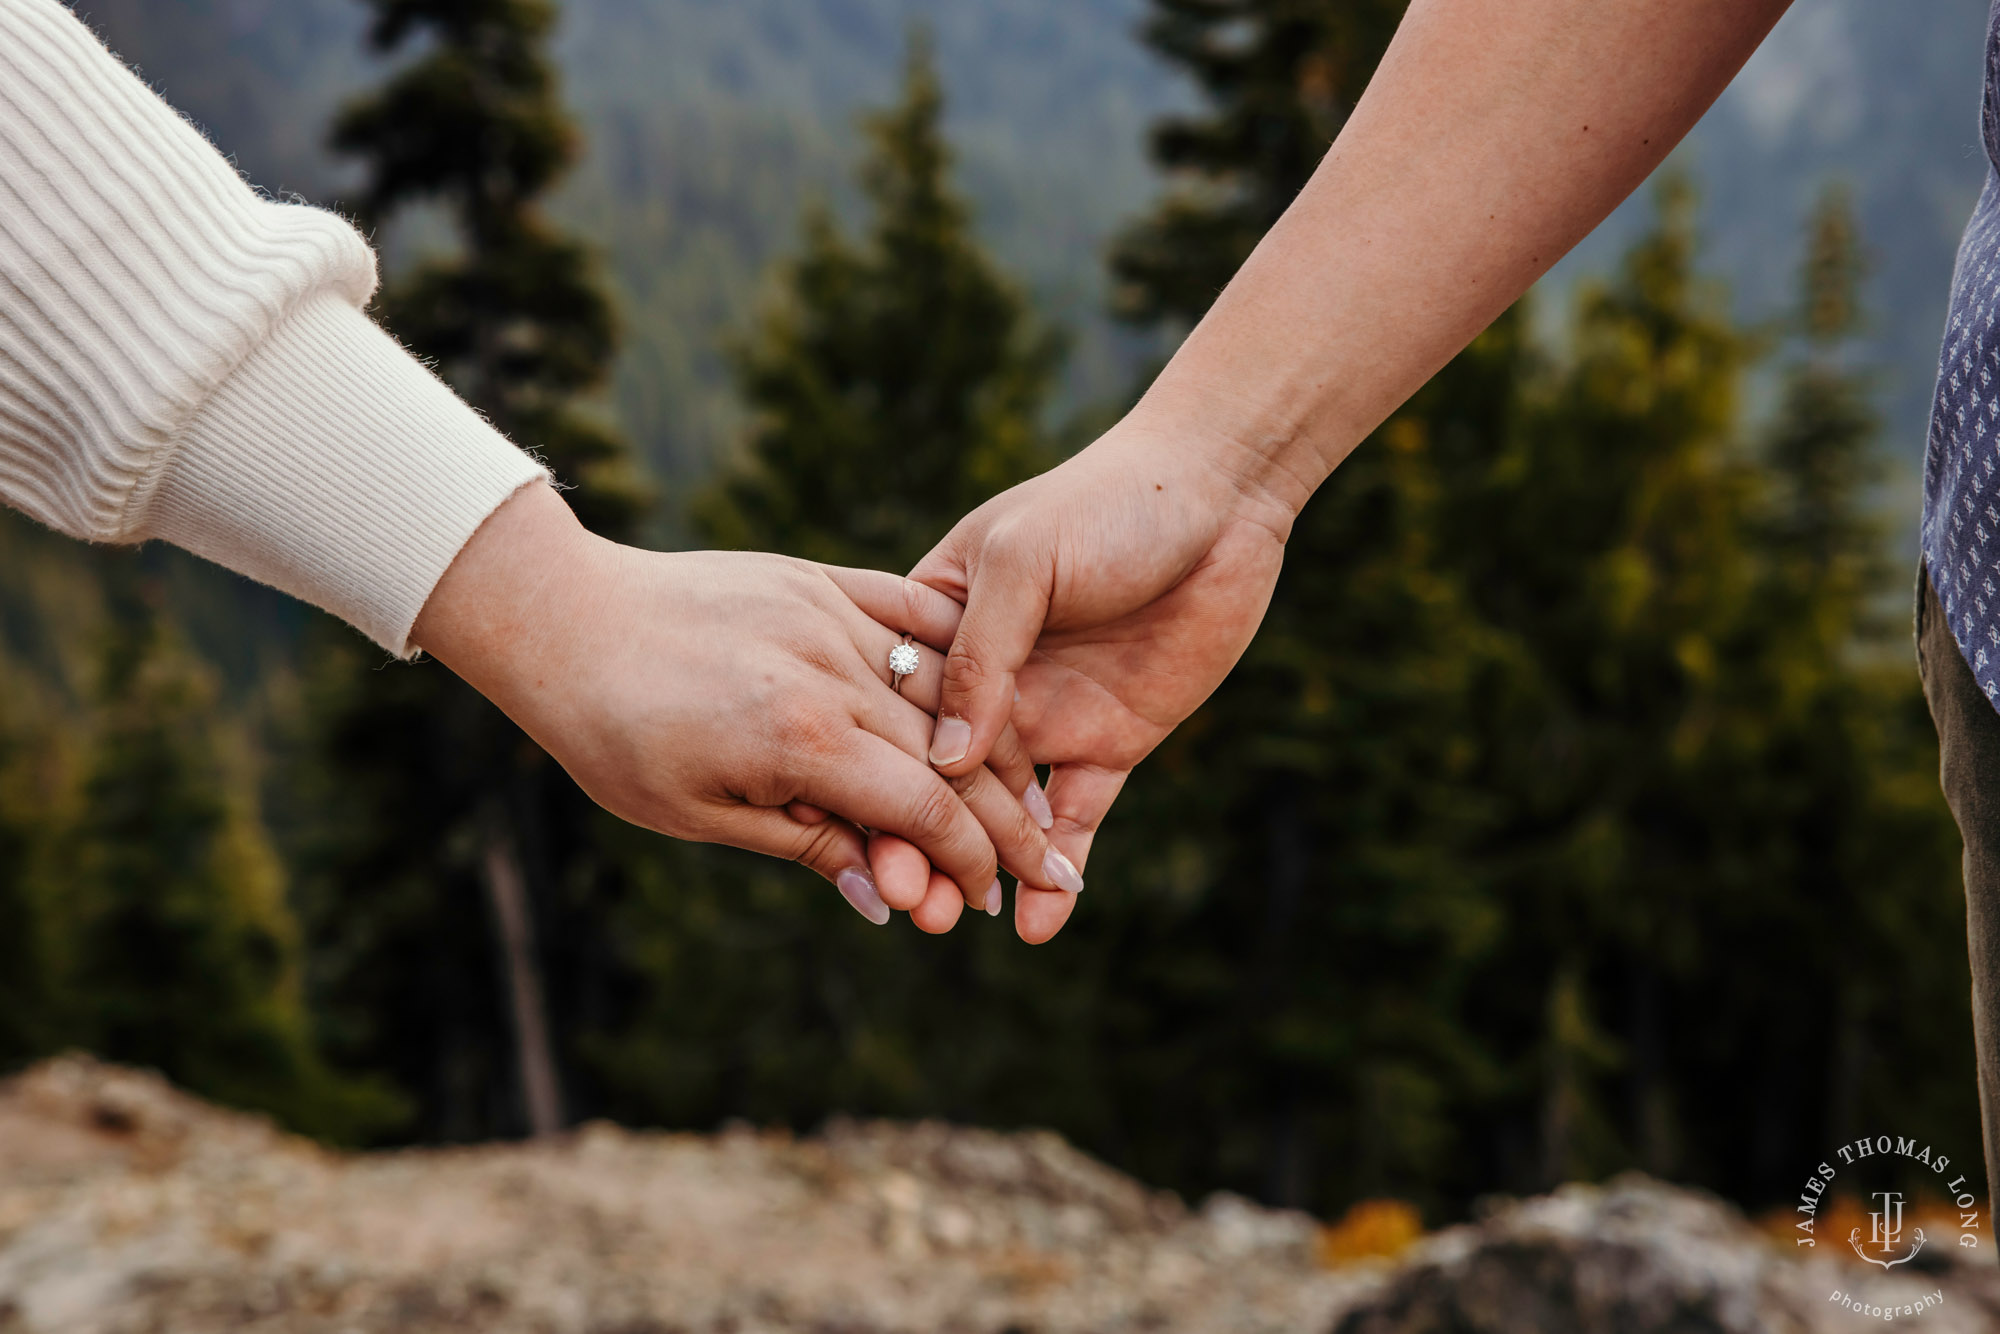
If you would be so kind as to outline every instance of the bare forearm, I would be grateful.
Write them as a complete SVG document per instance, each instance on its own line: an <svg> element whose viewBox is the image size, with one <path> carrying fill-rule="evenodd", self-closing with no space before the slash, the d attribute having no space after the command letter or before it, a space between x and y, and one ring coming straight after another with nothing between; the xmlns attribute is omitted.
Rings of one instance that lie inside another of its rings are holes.
<svg viewBox="0 0 2000 1334"><path fill-rule="evenodd" d="M1137 418L1208 436L1265 490L1294 510L1350 450L1641 183L1715 99L1783 12L1789 0L1415 0L1368 90L1310 183L1249 259L1134 413Z"/></svg>

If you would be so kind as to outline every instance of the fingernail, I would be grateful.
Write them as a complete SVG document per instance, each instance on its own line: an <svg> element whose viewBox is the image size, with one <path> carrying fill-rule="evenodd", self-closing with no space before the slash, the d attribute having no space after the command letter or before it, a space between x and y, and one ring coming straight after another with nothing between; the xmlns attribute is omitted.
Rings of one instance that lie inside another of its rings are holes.
<svg viewBox="0 0 2000 1334"><path fill-rule="evenodd" d="M969 751L972 735L972 730L968 721L955 717L941 717L937 721L929 754L930 762L936 765L952 764L962 760Z"/></svg>
<svg viewBox="0 0 2000 1334"><path fill-rule="evenodd" d="M1053 816L1050 804L1039 782L1032 781L1024 791L1021 798L1023 806L1034 822L1043 830L1049 830L1053 824Z"/></svg>
<svg viewBox="0 0 2000 1334"><path fill-rule="evenodd" d="M989 916L998 916L1001 910L1003 899L1001 882L996 878L988 890L985 901L985 910Z"/></svg>
<svg viewBox="0 0 2000 1334"><path fill-rule="evenodd" d="M892 912L881 897L871 874L863 870L850 868L840 872L836 879L836 886L845 899L863 916L876 925L885 925L889 920Z"/></svg>
<svg viewBox="0 0 2000 1334"><path fill-rule="evenodd" d="M1083 879L1073 864L1059 852L1052 848L1046 852L1043 865L1043 876L1058 888L1071 893L1080 893L1084 887Z"/></svg>

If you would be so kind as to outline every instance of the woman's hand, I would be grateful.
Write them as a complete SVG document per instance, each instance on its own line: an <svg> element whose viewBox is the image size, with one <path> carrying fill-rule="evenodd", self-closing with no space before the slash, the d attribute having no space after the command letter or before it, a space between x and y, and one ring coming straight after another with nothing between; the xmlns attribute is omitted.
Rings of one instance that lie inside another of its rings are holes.
<svg viewBox="0 0 2000 1334"><path fill-rule="evenodd" d="M558 761L593 799L621 818L677 837L727 843L804 863L831 881L870 920L887 921L890 907L925 909L935 921L931 884L891 875L878 887L860 826L905 838L942 872L955 899L985 907L996 884L996 861L1033 886L1045 886L1046 839L1008 786L1033 773L1017 750L1008 782L981 767L948 782L923 761L942 675L940 655L927 651L900 694L891 688L887 657L905 630L929 644L948 644L961 610L951 599L887 573L841 570L759 553L655 553L619 546L584 531L554 489L535 484L514 495L489 518L434 589L412 638L493 701Z"/></svg>
<svg viewBox="0 0 2000 1334"><path fill-rule="evenodd" d="M1078 867L1131 768L1212 692L1245 650L1269 603L1296 508L1310 488L1277 484L1268 467L1226 445L1191 446L1191 433L1153 429L1137 413L1066 463L993 499L960 522L911 576L966 605L945 673L930 759L947 776L974 771L1011 721L1034 761L1054 766L1046 794L1054 816L1051 840ZM1016 902L1016 927L1023 939L1037 943L1055 934L1070 913L1073 897L1024 887Z"/></svg>

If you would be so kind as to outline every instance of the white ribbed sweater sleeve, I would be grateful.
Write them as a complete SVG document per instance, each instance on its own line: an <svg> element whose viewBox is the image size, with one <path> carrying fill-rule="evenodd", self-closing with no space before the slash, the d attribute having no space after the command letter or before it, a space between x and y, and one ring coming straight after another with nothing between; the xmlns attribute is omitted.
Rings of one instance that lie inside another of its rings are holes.
<svg viewBox="0 0 2000 1334"><path fill-rule="evenodd" d="M67 534L104 543L162 538L333 611L400 656L429 591L485 517L520 486L547 476L361 313L377 282L373 253L351 226L329 212L259 197L201 135L128 71L58 0L0 0L0 499Z"/></svg>

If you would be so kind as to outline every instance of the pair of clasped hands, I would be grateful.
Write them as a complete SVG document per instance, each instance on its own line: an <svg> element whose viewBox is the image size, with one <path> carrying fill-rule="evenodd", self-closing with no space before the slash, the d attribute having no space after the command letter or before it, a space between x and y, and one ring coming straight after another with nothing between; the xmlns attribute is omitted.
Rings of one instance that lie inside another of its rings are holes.
<svg viewBox="0 0 2000 1334"><path fill-rule="evenodd" d="M496 510L435 588L412 638L498 703L606 808L643 826L797 859L829 879L872 921L904 909L925 931L949 930L965 905L997 912L999 869L1017 876L1016 929L1030 943L1051 938L1070 914L1094 834L1132 767L1216 688L1263 619L1297 510L1345 455L1638 185L1712 103L1785 9L1781 0L1414 0L1337 141L1129 416L1075 457L967 515L906 579L751 553L649 553L589 536L550 487L532 486ZM926 648L898 693L887 662L906 633Z"/></svg>
<svg viewBox="0 0 2000 1334"><path fill-rule="evenodd" d="M721 842L798 861L830 880L864 917L883 924L899 909L927 932L950 930L964 909L999 913L1002 870L1016 878L1015 929L1030 943L1049 939L1069 916L1094 833L1133 765L1211 692L1248 642L1271 594L1289 515L1276 503L1237 486L1215 460L1171 446L1130 422L1054 470L996 498L963 520L909 578L750 552L657 553L619 546L584 531L553 487L527 487L493 514L447 573L419 618L414 640L498 703L611 813L675 837ZM897 681L888 660L907 633L919 650L917 670Z"/></svg>

